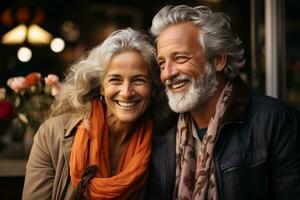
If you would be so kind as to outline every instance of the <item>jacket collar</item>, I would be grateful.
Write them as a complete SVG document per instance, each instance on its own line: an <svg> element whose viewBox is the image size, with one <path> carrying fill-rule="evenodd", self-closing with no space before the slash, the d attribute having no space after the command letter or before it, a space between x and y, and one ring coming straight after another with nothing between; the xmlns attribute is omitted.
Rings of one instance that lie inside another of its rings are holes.
<svg viewBox="0 0 300 200"><path fill-rule="evenodd" d="M229 97L229 101L228 106L225 112L224 116L222 120L222 124L230 122L241 122L245 120L246 116L246 111L250 101L250 92L249 88L244 81L243 81L238 77L232 81L233 85L233 90L231 96Z"/></svg>
<svg viewBox="0 0 300 200"><path fill-rule="evenodd" d="M70 118L69 118L70 120L66 122L64 126L65 130L65 138L69 137L74 129L79 123L79 122L83 120L83 116L79 116L78 114L71 114Z"/></svg>
<svg viewBox="0 0 300 200"><path fill-rule="evenodd" d="M73 114L67 113L69 114L65 114L64 119L65 117L66 121L64 124L65 133L64 138L62 141L62 153L64 157L65 161L66 162L64 162L67 167L68 170L69 168L69 164L70 160L71 150L73 142L74 136L74 131L76 130L76 126L82 121L83 117L78 115L79 114Z"/></svg>

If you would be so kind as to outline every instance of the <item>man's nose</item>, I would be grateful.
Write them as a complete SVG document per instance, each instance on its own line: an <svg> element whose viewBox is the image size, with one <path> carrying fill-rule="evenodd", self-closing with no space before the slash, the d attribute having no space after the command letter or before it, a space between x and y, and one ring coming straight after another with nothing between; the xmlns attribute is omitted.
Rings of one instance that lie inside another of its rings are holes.
<svg viewBox="0 0 300 200"><path fill-rule="evenodd" d="M172 62L166 62L164 67L160 74L161 81L165 84L166 80L171 80L176 76L180 73L179 72L178 70Z"/></svg>

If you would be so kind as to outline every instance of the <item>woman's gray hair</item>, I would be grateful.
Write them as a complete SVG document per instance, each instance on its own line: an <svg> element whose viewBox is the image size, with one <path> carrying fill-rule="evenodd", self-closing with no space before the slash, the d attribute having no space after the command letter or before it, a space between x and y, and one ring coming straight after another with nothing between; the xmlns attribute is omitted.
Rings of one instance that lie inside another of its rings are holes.
<svg viewBox="0 0 300 200"><path fill-rule="evenodd" d="M101 85L108 66L113 56L123 51L136 51L142 55L148 67L151 78L152 84L154 91L159 83L158 75L155 56L156 56L156 51L148 36L142 33L129 28L126 29L118 30L109 35L107 39L100 45L92 49L86 58L71 66L67 73L63 84L63 88L60 94L52 106L51 116L69 112L75 112L87 120L90 114L91 108L90 99L97 98L101 97L100 90Z"/></svg>
<svg viewBox="0 0 300 200"><path fill-rule="evenodd" d="M241 42L238 36L230 30L230 17L224 13L218 12L212 12L211 9L205 6L190 7L185 5L174 6L166 6L159 11L153 19L152 23L151 32L156 38L161 31L172 25L187 22L191 22L198 27L199 31L199 39L200 43L204 49L207 58L209 62L212 62L215 57L223 53L227 53L227 63L224 69L224 74L229 80L233 80L238 74L240 68L244 66L245 61L244 56L244 50L241 46Z"/></svg>

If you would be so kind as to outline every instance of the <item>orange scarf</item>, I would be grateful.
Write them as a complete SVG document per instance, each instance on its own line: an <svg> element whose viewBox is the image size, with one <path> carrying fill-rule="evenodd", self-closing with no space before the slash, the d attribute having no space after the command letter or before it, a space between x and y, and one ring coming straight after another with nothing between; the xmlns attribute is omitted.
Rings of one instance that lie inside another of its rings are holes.
<svg viewBox="0 0 300 200"><path fill-rule="evenodd" d="M91 199L127 199L136 197L145 184L147 178L149 159L150 161L152 132L152 122L150 117L141 121L132 137L127 149L120 161L117 174L109 178L110 172L109 141L109 134L107 125L105 121L105 115L102 104L97 99L92 102L92 111L90 119L90 131L84 128L82 122L77 130L71 152L70 161L70 173L72 185L76 187L80 181L82 175L87 166L96 165L98 169L94 177L89 181L88 189Z"/></svg>

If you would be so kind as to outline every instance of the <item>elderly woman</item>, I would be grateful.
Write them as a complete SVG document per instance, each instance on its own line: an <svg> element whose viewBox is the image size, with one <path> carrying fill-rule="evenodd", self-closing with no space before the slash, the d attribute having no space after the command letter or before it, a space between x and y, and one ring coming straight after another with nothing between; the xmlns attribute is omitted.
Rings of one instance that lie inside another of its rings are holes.
<svg viewBox="0 0 300 200"><path fill-rule="evenodd" d="M27 165L25 181L23 192L23 199L134 199L143 199L148 171L148 165L151 151L152 123L149 107L159 85L156 72L155 59L156 52L146 36L129 28L112 33L101 45L92 50L86 59L72 66L66 77L61 94L53 105L52 111L56 116L49 119L41 126L35 137L31 153Z"/></svg>

